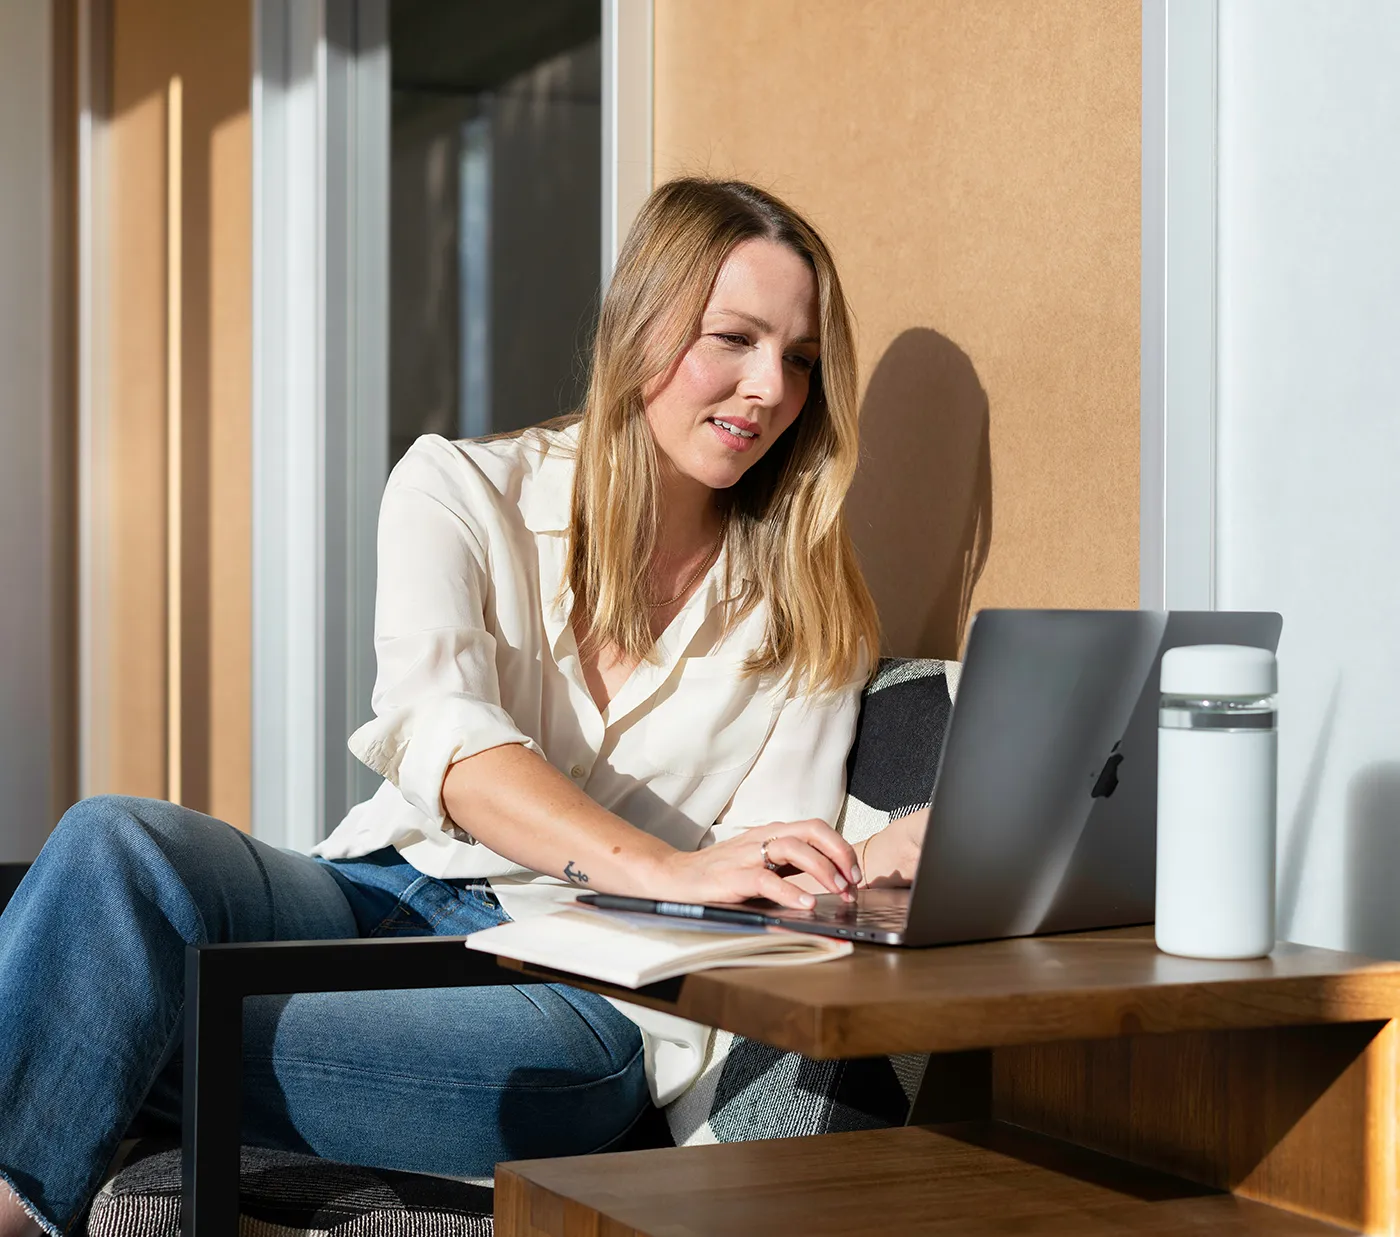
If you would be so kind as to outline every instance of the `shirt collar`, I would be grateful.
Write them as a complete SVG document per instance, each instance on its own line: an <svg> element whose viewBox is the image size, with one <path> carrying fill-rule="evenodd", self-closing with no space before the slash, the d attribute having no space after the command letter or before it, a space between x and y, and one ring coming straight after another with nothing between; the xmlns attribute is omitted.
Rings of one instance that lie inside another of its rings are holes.
<svg viewBox="0 0 1400 1237"><path fill-rule="evenodd" d="M522 478L519 508L526 527L534 533L565 533L570 527L578 434L578 426L571 426L561 431L541 431L544 447L534 468Z"/></svg>

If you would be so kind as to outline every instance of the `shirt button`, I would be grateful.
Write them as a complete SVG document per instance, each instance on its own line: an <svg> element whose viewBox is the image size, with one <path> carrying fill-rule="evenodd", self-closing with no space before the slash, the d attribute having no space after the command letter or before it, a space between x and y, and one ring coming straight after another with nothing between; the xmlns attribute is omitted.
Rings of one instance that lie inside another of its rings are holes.
<svg viewBox="0 0 1400 1237"><path fill-rule="evenodd" d="M572 767L570 773L572 778L576 780L581 779L585 776L586 772L583 766L577 764Z"/></svg>

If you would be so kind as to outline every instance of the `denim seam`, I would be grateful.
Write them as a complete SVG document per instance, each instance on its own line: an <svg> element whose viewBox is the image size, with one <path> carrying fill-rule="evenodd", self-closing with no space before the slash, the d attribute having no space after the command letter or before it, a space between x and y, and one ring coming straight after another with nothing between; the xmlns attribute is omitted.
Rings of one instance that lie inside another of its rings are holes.
<svg viewBox="0 0 1400 1237"><path fill-rule="evenodd" d="M436 887L449 891L453 896L453 900L439 907L430 914L418 913L428 928L435 932L439 925L457 914L463 907L464 902L475 905L476 909L495 910L499 905L493 895L489 900L478 893L479 885L465 887L455 886L445 881L435 880Z"/></svg>
<svg viewBox="0 0 1400 1237"><path fill-rule="evenodd" d="M422 920L422 916L408 903L409 897L426 882L432 879L420 873L398 893L394 907L368 934L372 937L380 935L388 929L401 925L415 916Z"/></svg>
<svg viewBox="0 0 1400 1237"><path fill-rule="evenodd" d="M439 1083L448 1082L452 1086L463 1089L499 1092L512 1089L535 1092L560 1092L585 1091L614 1081L626 1073L645 1050L640 1046L622 1067L612 1073L585 1083L554 1086L491 1085L460 1080L453 1080L436 1077L428 1081ZM255 1062L274 1065L290 1065L312 1066L329 1073L335 1072L410 1081L425 1081L422 1075L408 1074L304 1058L275 1057L245 1054L245 1064Z"/></svg>
<svg viewBox="0 0 1400 1237"><path fill-rule="evenodd" d="M611 1048L591 1021L584 1017L579 1019L593 1036L600 1049L610 1057L612 1056ZM561 994L561 999L578 1013L578 1007L565 995ZM581 995L588 995L585 990L572 989ZM518 986L517 990L521 990Z"/></svg>
<svg viewBox="0 0 1400 1237"><path fill-rule="evenodd" d="M240 831L235 830L235 835L251 856L258 870L266 896L270 926L276 923L276 916L271 881L261 857L248 836Z"/></svg>
<svg viewBox="0 0 1400 1237"><path fill-rule="evenodd" d="M408 921L415 912L403 903L398 901L392 911L387 915L367 934L371 937L379 936L387 930Z"/></svg>
<svg viewBox="0 0 1400 1237"><path fill-rule="evenodd" d="M430 933L434 933L438 925L455 914L460 908L460 902L455 900L446 905L440 906L426 913L411 904L410 899L416 892L426 887L444 888L456 893L453 887L435 878L424 875L420 875L401 891L393 911L381 921L370 934L377 935L389 928L400 925L415 916Z"/></svg>
<svg viewBox="0 0 1400 1237"><path fill-rule="evenodd" d="M86 1214L92 1197L102 1182L102 1172L122 1141L124 1130L115 1129L109 1132L105 1144L97 1144L102 1152L99 1165L89 1183L87 1200L62 1229L54 1227L52 1232L66 1234L76 1231L74 1227ZM149 847L154 851L151 860L175 872L175 865L143 820L131 813L139 827L137 846ZM160 1057L161 1061L169 1061L172 1054L172 1045L183 1038L185 1004L182 997L175 1005ZM209 943L211 935L203 913L185 888L194 915L191 924L195 940L184 940L185 945ZM172 911L148 891L142 890L141 895L177 936L185 937ZM248 837L240 832L234 833L253 857L259 872L270 913L272 904L271 883L265 867ZM139 1092L134 1099L133 1113L138 1112L143 1102ZM23 1207L28 1205L16 1188L14 1192ZM116 1065L117 1073L122 1072L119 1061ZM0 1170L0 1179L6 1175Z"/></svg>
<svg viewBox="0 0 1400 1237"><path fill-rule="evenodd" d="M431 917L423 916L428 927L435 930L440 923L454 915L460 908L459 902L439 907Z"/></svg>
<svg viewBox="0 0 1400 1237"><path fill-rule="evenodd" d="M598 1047L610 1060L613 1056L611 1048L598 1030L564 994L560 993L560 999L579 1015L579 1021L591 1036ZM543 1015L548 1019L553 1015L533 996L531 989L540 985L514 985L514 990L522 997L528 1001ZM553 991L559 985L546 985Z"/></svg>

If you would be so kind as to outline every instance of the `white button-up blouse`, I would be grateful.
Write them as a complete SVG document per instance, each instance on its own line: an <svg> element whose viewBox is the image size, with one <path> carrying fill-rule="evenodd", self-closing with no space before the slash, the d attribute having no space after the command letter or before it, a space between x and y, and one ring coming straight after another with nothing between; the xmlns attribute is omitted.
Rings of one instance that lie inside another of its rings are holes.
<svg viewBox="0 0 1400 1237"><path fill-rule="evenodd" d="M792 697L773 676L741 676L740 667L763 636L762 606L725 634L722 626L726 557L720 558L603 712L587 689L568 613L573 598L563 582L578 430L566 429L482 442L421 437L391 472L380 511L375 639L378 670L372 701L375 718L350 736L350 750L386 780L371 799L354 807L315 853L330 858L357 857L391 845L420 872L442 878L485 877L511 917L552 909L574 892L558 875L533 872L473 841L445 819L440 790L450 764L501 744L522 743L576 782L596 803L679 849L696 849L756 826L815 817L835 825L844 795L845 764L856 721L861 683L818 697ZM684 1090L700 1071L709 1032L674 1017L617 1003L642 1028L653 1097L664 1104Z"/></svg>

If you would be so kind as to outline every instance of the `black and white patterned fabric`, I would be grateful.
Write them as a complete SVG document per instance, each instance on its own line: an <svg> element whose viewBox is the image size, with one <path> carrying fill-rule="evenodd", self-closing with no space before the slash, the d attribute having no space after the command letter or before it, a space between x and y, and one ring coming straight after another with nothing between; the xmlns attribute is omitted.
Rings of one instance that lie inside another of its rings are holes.
<svg viewBox="0 0 1400 1237"><path fill-rule="evenodd" d="M904 1124L927 1065L927 1054L819 1062L723 1031L713 1034L704 1069L696 1083L666 1110L672 1136L679 1146L882 1128ZM894 820L928 805L961 668L960 663L923 659L884 659L866 690L848 767L848 793L838 828L852 844L862 842Z"/></svg>
<svg viewBox="0 0 1400 1237"><path fill-rule="evenodd" d="M682 1146L828 1133L903 1125L924 1073L926 1054L818 1062L725 1032L715 1032L701 1078L664 1113L672 1140ZM426 1176L353 1167L301 1155L245 1147L242 1152L240 1237L487 1237L492 1231L492 1191L487 1187ZM928 804L961 667L955 662L885 659L866 690L848 767L848 794L838 827L847 839L857 844L895 819ZM178 1237L181 1152L168 1144L146 1141L138 1145L92 1203L87 1237Z"/></svg>
<svg viewBox="0 0 1400 1237"><path fill-rule="evenodd" d="M358 1168L299 1154L246 1147L241 1150L239 1237L491 1237L493 1191L487 1187L416 1174ZM87 1237L179 1237L181 1154L179 1148L154 1139L137 1143L120 1170L100 1191L92 1203L87 1224Z"/></svg>
<svg viewBox="0 0 1400 1237"><path fill-rule="evenodd" d="M849 841L857 842L885 827L891 820L928 806L961 669L960 663L927 659L884 659L866 690L847 769L847 797L839 827Z"/></svg>

